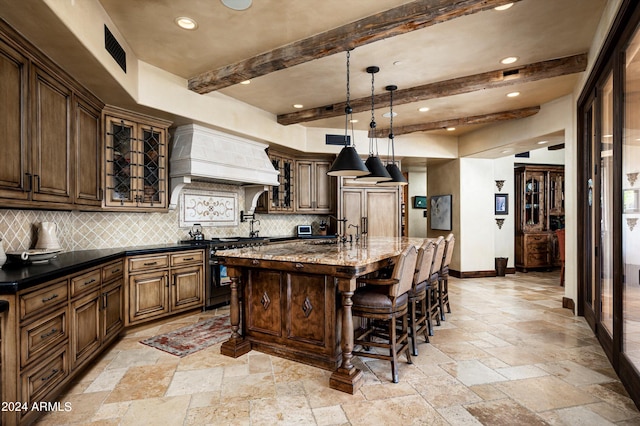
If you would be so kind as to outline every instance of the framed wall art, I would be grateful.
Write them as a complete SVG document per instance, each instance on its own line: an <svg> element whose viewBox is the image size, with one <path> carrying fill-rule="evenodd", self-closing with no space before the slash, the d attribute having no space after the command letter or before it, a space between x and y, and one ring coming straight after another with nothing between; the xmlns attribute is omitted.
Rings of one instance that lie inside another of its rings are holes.
<svg viewBox="0 0 640 426"><path fill-rule="evenodd" d="M448 231L452 230L452 195L440 195L438 196L432 196L430 206L430 228L433 230L443 230Z"/></svg>
<svg viewBox="0 0 640 426"><path fill-rule="evenodd" d="M508 194L502 194L499 193L495 194L494 204L495 208L495 215L508 215Z"/></svg>

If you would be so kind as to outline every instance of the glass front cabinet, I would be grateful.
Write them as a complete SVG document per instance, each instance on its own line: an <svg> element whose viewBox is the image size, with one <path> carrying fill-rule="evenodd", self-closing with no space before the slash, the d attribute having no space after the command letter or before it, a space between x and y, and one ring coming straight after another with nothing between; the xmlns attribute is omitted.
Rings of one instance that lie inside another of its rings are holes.
<svg viewBox="0 0 640 426"><path fill-rule="evenodd" d="M106 171L106 188L105 207L139 210L165 210L167 206L167 151L169 122L114 108L109 106L105 109Z"/></svg>
<svg viewBox="0 0 640 426"><path fill-rule="evenodd" d="M515 243L515 265L518 270L525 271L534 268L548 268L560 265L556 230L564 228L564 171L563 166L520 166L515 168L515 194L516 198Z"/></svg>

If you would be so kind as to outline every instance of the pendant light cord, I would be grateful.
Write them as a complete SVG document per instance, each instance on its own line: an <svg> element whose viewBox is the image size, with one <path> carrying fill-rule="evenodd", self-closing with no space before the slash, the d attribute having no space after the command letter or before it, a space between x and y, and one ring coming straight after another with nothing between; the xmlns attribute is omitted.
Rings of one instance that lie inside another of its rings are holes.
<svg viewBox="0 0 640 426"><path fill-rule="evenodd" d="M390 128L388 137L391 142L392 156L392 164L395 164L395 146L394 142L393 125L393 90L390 90Z"/></svg>
<svg viewBox="0 0 640 426"><path fill-rule="evenodd" d="M353 128L352 115L352 109L350 105L350 52L351 51L347 50L347 59L346 68L347 72L346 79L346 95L345 118L345 138L344 136L345 147L349 146L348 139L349 121L351 117L351 131L352 135L353 145L355 148L355 141Z"/></svg>

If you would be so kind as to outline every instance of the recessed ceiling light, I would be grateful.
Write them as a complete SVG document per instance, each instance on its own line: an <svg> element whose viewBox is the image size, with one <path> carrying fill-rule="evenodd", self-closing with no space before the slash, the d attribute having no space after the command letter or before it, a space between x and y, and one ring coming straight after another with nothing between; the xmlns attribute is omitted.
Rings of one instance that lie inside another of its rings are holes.
<svg viewBox="0 0 640 426"><path fill-rule="evenodd" d="M447 127L446 130L449 131L454 131L457 129L454 127Z"/></svg>
<svg viewBox="0 0 640 426"><path fill-rule="evenodd" d="M401 65L402 63L402 61L401 61L397 60L399 61L394 61L393 64L395 66Z"/></svg>
<svg viewBox="0 0 640 426"><path fill-rule="evenodd" d="M513 3L506 3L506 4L499 6L495 7L494 9L498 11L503 11L508 9L512 7L513 5Z"/></svg>
<svg viewBox="0 0 640 426"><path fill-rule="evenodd" d="M356 119L352 119L348 122L352 123L356 123L359 121Z"/></svg>
<svg viewBox="0 0 640 426"><path fill-rule="evenodd" d="M293 108L299 109L303 108L303 105L301 104L293 104L293 106L292 104Z"/></svg>
<svg viewBox="0 0 640 426"><path fill-rule="evenodd" d="M178 26L184 29L189 30L195 30L198 26L197 22L193 19L188 17L176 17L174 21Z"/></svg>
<svg viewBox="0 0 640 426"><path fill-rule="evenodd" d="M514 56L509 56L511 57L507 57L503 58L500 62L503 64L511 64L516 62L519 58Z"/></svg>
<svg viewBox="0 0 640 426"><path fill-rule="evenodd" d="M508 93L506 96L511 98L516 97L520 95L520 92L510 92L512 93Z"/></svg>
<svg viewBox="0 0 640 426"><path fill-rule="evenodd" d="M390 118L391 116L390 112L387 112L382 114L382 116L385 118ZM398 114L395 112L393 112L393 117L396 117Z"/></svg>
<svg viewBox="0 0 640 426"><path fill-rule="evenodd" d="M251 83L251 80L245 80L241 82L240 83L240 84L245 85L247 85Z"/></svg>
<svg viewBox="0 0 640 426"><path fill-rule="evenodd" d="M510 153L513 151L510 149L506 149L500 152L504 154L508 153Z"/></svg>
<svg viewBox="0 0 640 426"><path fill-rule="evenodd" d="M221 0L222 3L227 7L234 10L240 11L248 9L252 4L252 0Z"/></svg>
<svg viewBox="0 0 640 426"><path fill-rule="evenodd" d="M604 137L602 138L611 138L614 136L611 134L607 134L602 136Z"/></svg>
<svg viewBox="0 0 640 426"><path fill-rule="evenodd" d="M538 141L537 144L541 145L546 144L549 142L545 140L541 141Z"/></svg>
<svg viewBox="0 0 640 426"><path fill-rule="evenodd" d="M417 110L420 112L425 112L429 111L429 108L427 107L421 107Z"/></svg>

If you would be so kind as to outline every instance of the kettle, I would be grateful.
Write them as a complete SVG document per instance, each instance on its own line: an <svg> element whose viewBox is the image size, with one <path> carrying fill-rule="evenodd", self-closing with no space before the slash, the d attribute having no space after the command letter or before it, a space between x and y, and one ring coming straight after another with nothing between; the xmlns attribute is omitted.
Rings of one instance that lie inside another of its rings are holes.
<svg viewBox="0 0 640 426"><path fill-rule="evenodd" d="M204 238L204 234L202 232L202 228L201 224L197 223L195 224L194 224L189 232L190 237L194 240L197 241L202 241L206 238Z"/></svg>

